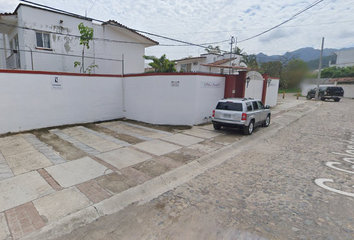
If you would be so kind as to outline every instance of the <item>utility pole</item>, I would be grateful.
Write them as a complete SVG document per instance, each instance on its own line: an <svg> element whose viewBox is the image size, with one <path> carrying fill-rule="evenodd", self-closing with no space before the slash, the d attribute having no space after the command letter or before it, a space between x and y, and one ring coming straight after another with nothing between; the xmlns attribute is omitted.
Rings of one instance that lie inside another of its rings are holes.
<svg viewBox="0 0 354 240"><path fill-rule="evenodd" d="M234 42L235 44L235 40L234 36L231 36L230 45L231 45L230 52L230 65L229 74L231 74L232 66L232 46Z"/></svg>
<svg viewBox="0 0 354 240"><path fill-rule="evenodd" d="M320 56L319 61L319 65L317 79L317 84L315 96L315 99L318 99L319 93L319 84L321 76L322 63L322 59L324 44L324 37L322 37L322 42Z"/></svg>

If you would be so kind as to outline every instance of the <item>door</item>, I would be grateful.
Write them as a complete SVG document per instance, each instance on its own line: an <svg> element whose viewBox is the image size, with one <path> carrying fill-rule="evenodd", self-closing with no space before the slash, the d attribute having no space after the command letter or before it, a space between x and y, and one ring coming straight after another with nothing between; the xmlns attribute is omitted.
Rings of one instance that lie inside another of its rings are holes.
<svg viewBox="0 0 354 240"><path fill-rule="evenodd" d="M265 108L262 102L260 101L257 102L257 103L261 113L260 120L260 121L264 122L262 121L265 121L268 113L269 112L265 111Z"/></svg>
<svg viewBox="0 0 354 240"><path fill-rule="evenodd" d="M255 118L255 125L258 125L261 120L261 108L260 110L257 102L258 101L252 101L253 111Z"/></svg>

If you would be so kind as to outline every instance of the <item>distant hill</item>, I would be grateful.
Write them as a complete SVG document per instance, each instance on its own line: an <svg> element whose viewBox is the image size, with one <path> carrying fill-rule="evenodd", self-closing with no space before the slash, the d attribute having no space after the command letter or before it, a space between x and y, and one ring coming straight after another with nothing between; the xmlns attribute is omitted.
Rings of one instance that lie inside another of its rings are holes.
<svg viewBox="0 0 354 240"><path fill-rule="evenodd" d="M310 69L314 69L318 68L319 61L320 51L319 49L315 49L311 47L307 47L305 48L301 48L297 50L290 52L288 52L283 55L273 55L269 56L265 54L261 53L257 54L256 57L258 62L260 63L279 60L279 58L285 55L292 56L290 57L302 59L303 61L307 62ZM336 49L330 48L325 48L323 51L323 67L328 67L330 59L333 64L336 60L336 56L332 53L340 50L352 49L354 48L350 48Z"/></svg>

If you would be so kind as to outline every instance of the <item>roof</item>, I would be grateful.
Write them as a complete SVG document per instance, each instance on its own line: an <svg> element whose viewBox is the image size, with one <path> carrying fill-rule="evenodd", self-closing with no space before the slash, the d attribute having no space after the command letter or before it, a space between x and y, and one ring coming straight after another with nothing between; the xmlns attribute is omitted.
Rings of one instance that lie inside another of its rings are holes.
<svg viewBox="0 0 354 240"><path fill-rule="evenodd" d="M216 61L212 63L209 64L214 65L215 65L215 66L224 64L225 63L229 62L236 59L237 58L227 58L229 59L224 59L217 61Z"/></svg>
<svg viewBox="0 0 354 240"><path fill-rule="evenodd" d="M117 22L118 21L113 20L109 20L109 21L102 23L102 25L109 25L118 26L126 29L146 39L156 44L156 45L160 44L156 41L152 40L152 39L145 36L132 29L131 29L124 25Z"/></svg>
<svg viewBox="0 0 354 240"><path fill-rule="evenodd" d="M354 77L348 77L344 78L335 78L328 80L331 82L354 82Z"/></svg>
<svg viewBox="0 0 354 240"><path fill-rule="evenodd" d="M204 59L207 57L189 57L181 59L177 60L174 61L179 61L194 60L200 59Z"/></svg>
<svg viewBox="0 0 354 240"><path fill-rule="evenodd" d="M3 16L16 15L17 15L17 11L16 13L14 12L15 13L10 13L4 12L6 13L0 13L0 17Z"/></svg>

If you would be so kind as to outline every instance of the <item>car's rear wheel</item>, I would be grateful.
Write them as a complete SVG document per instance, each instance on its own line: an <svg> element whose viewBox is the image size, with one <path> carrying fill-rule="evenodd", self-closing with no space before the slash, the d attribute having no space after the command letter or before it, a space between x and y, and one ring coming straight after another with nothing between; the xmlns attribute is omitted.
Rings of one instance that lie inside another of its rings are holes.
<svg viewBox="0 0 354 240"><path fill-rule="evenodd" d="M270 114L268 114L266 119L262 126L264 127L268 127L270 124Z"/></svg>
<svg viewBox="0 0 354 240"><path fill-rule="evenodd" d="M251 135L253 133L254 127L254 121L252 120L249 124L249 125L244 127L243 131L245 135Z"/></svg>
<svg viewBox="0 0 354 240"><path fill-rule="evenodd" d="M221 125L217 124L214 123L213 126L215 130L220 130L221 129Z"/></svg>
<svg viewBox="0 0 354 240"><path fill-rule="evenodd" d="M340 98L335 98L334 100L335 102L339 102L340 100Z"/></svg>
<svg viewBox="0 0 354 240"><path fill-rule="evenodd" d="M311 100L311 98L310 94L307 94L306 98L307 100Z"/></svg>

